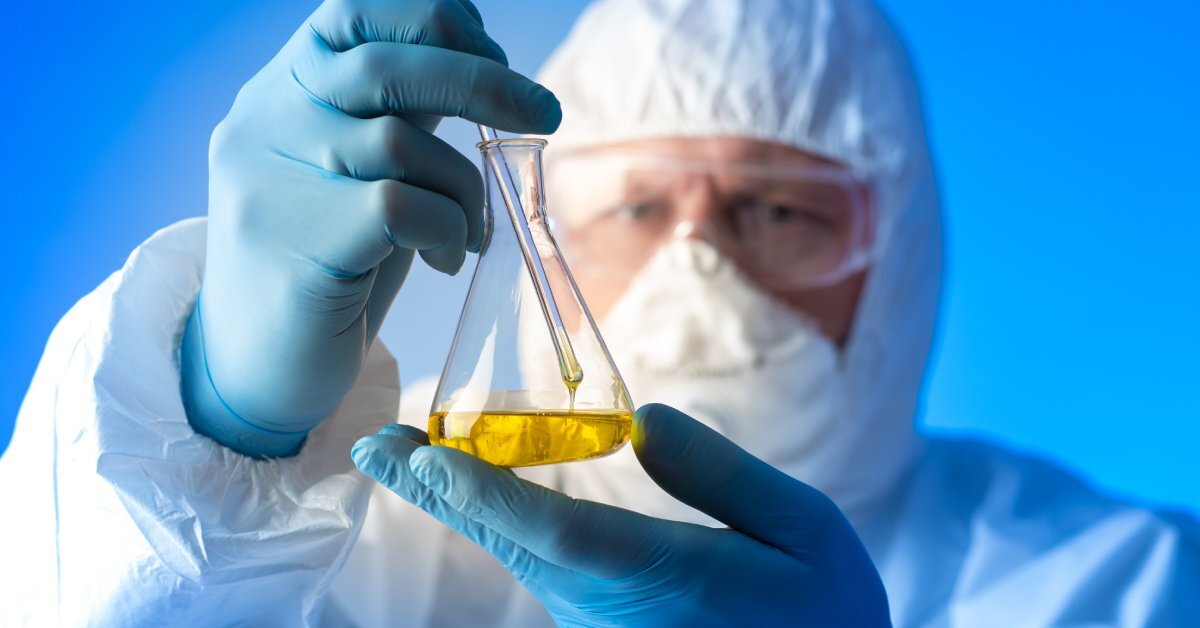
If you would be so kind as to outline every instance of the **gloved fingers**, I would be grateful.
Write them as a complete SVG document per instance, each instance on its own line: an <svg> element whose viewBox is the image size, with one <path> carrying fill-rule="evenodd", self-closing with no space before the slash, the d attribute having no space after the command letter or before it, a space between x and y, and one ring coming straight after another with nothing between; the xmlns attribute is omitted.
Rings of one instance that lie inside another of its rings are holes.
<svg viewBox="0 0 1200 628"><path fill-rule="evenodd" d="M666 525L685 525L665 522L622 509L572 498L525 480L463 452L445 447L431 447L414 452L410 459L413 475L459 513L493 530L548 562L593 578L623 578L642 571L665 551L665 544L671 535Z"/></svg>
<svg viewBox="0 0 1200 628"><path fill-rule="evenodd" d="M385 425L379 430L379 434L387 436L397 436L415 442L419 445L428 446L430 443L428 435L425 431L410 425L393 423Z"/></svg>
<svg viewBox="0 0 1200 628"><path fill-rule="evenodd" d="M332 276L342 279L354 278L372 271L392 253L395 247L419 251L427 263L436 270L450 274L456 273L463 263L465 254L466 220L458 203L446 197L423 188L392 180L365 182L332 175L311 164L306 175L324 178L319 185L298 185L294 194L283 185L272 193L281 195L271 202L288 209L287 214L272 217L269 228L285 239ZM255 209L245 211L249 221Z"/></svg>
<svg viewBox="0 0 1200 628"><path fill-rule="evenodd" d="M321 177L318 183L297 178L294 188L283 181L270 192L276 195L271 201L274 206L288 209L286 213L261 211L255 206L256 198L247 199L248 207L239 210L245 223L250 224L259 216L269 216L259 228L273 237L281 238L331 275L342 280L355 278L372 271L398 247L417 251L436 270L454 275L461 266L465 257L466 220L458 203L435 192L390 179L367 182L333 175L315 165L301 164L301 177Z"/></svg>
<svg viewBox="0 0 1200 628"><path fill-rule="evenodd" d="M360 471L379 482L402 498L423 510L445 525L472 541L493 556L537 595L550 583L568 584L577 579L576 575L555 565L547 563L502 535L479 522L471 520L447 504L445 500L415 478L410 468L410 459L414 452L425 448L420 441L429 442L421 430L406 425L392 424L383 427L378 435L361 438L352 448L351 457Z"/></svg>
<svg viewBox="0 0 1200 628"><path fill-rule="evenodd" d="M414 44L438 47L480 56L507 65L507 57L499 45L485 33L479 11L467 0L412 0L405 2L382 0L329 0L322 4L308 20L307 27L321 40L317 43L337 52L344 52L367 42L384 42Z"/></svg>
<svg viewBox="0 0 1200 628"><path fill-rule="evenodd" d="M679 411L661 404L647 404L635 413L632 442L639 462L654 481L672 496L740 532L796 556L805 555L812 543L819 543L831 524L844 519L836 505L822 493L761 461L711 429Z"/></svg>
<svg viewBox="0 0 1200 628"><path fill-rule="evenodd" d="M332 174L318 166L292 156L278 152L270 157L287 163L245 167L226 161L211 166L223 170L213 194L220 202L221 221L237 228L240 238L256 241L256 246L286 250L293 256L307 260L344 284L341 289L356 293L371 289L375 268L395 250L382 216L387 214L384 195L374 188L375 182L368 183ZM461 212L452 200L439 197L460 216ZM264 168L274 171L269 180L262 175Z"/></svg>
<svg viewBox="0 0 1200 628"><path fill-rule="evenodd" d="M427 189L453 199L460 205L467 224L467 243L470 250L477 251L482 237L483 191L481 176L472 162L444 141L396 116L385 116L367 120L350 119L344 131L330 138L331 145L323 155L326 170L365 181L392 179Z"/></svg>
<svg viewBox="0 0 1200 628"><path fill-rule="evenodd" d="M351 449L351 458L360 471L383 485L394 493L438 519L453 529L468 536L479 533L481 527L466 519L447 505L441 497L431 491L413 476L409 463L412 453L423 447L420 440L429 440L421 437L420 431L405 425L385 425L377 435L360 438Z"/></svg>
<svg viewBox="0 0 1200 628"><path fill-rule="evenodd" d="M362 473L377 481L404 499L426 511L457 531L465 532L464 519L438 496L416 479L411 472L409 461L412 453L423 447L420 431L405 425L394 424L384 426L378 434L359 439L351 449L351 458Z"/></svg>
<svg viewBox="0 0 1200 628"><path fill-rule="evenodd" d="M457 0L463 7L473 18L477 22L482 26L483 24L482 16L478 10L470 0Z"/></svg>
<svg viewBox="0 0 1200 628"><path fill-rule="evenodd" d="M213 169L222 168L221 188L214 191L224 205L220 208L245 236L264 242L274 240L297 256L305 258L339 280L361 279L390 257L396 248L423 251L423 258L435 269L453 275L463 264L468 221L459 203L436 192L390 179L365 182L337 174L297 156L277 151L270 157L287 163L253 167L239 167L236 161L214 164ZM402 281L410 261L399 255L389 268L380 268L380 274L391 283L392 296ZM263 182L262 171L265 166L275 170L270 186ZM365 284L357 288L372 288Z"/></svg>
<svg viewBox="0 0 1200 628"><path fill-rule="evenodd" d="M550 91L493 60L452 50L412 44L368 42L341 53L318 56L294 67L295 80L315 99L355 117L370 118L386 115L417 114L464 118L474 122L517 133L550 133L556 129L561 119L560 104Z"/></svg>
<svg viewBox="0 0 1200 628"><path fill-rule="evenodd" d="M467 229L466 219L459 205L451 199L423 188L391 180L382 180L364 184L375 187L379 200L376 207L390 241L398 247L417 250L422 259L434 269L449 274L455 274L461 267L465 258Z"/></svg>
<svg viewBox="0 0 1200 628"><path fill-rule="evenodd" d="M392 252L379 265L367 302L367 338L375 338L387 314L411 267L414 256L413 250L392 247Z"/></svg>

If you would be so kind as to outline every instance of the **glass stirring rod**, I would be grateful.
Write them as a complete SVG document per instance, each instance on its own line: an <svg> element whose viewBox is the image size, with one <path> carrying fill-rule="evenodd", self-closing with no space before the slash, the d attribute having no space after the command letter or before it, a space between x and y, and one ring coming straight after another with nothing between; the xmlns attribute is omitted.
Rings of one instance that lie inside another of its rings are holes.
<svg viewBox="0 0 1200 628"><path fill-rule="evenodd" d="M506 208L517 231L517 239L531 277L558 359L563 382L569 390L573 407L575 392L582 381L584 374L574 352L552 292L546 272L536 248L527 216L521 205L520 197L504 158L502 150L491 151L489 162L500 188ZM489 142L497 139L494 129L481 125L477 125L483 142Z"/></svg>

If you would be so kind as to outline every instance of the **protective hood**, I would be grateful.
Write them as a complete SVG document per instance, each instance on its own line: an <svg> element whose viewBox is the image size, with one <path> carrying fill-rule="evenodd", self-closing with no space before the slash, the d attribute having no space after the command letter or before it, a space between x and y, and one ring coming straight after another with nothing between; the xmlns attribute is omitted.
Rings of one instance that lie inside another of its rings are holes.
<svg viewBox="0 0 1200 628"><path fill-rule="evenodd" d="M837 450L822 452L819 473L802 460L766 459L831 495L850 515L895 485L920 446L913 427L935 322L941 271L941 239L936 186L927 150L916 86L901 43L872 3L856 0L607 0L589 7L537 78L555 93L563 104L563 122L546 152L549 177L556 154L623 141L661 137L709 138L726 136L756 139L794 147L849 165L872 181L875 234L873 262L852 331L839 359L847 393L829 445ZM793 421L768 427L780 439L804 424ZM630 381L635 403L652 401L637 398L638 382Z"/></svg>

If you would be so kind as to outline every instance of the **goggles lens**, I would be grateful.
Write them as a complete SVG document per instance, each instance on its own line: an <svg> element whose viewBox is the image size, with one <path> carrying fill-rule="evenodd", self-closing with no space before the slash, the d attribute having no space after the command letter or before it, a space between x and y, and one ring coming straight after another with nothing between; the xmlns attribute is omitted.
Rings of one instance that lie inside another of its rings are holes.
<svg viewBox="0 0 1200 628"><path fill-rule="evenodd" d="M606 154L594 156L565 156L547 170L548 198L562 229L562 240L573 265L581 272L630 276L643 266L669 238L702 236L738 265L748 276L766 285L790 287L829 285L867 265L871 237L867 183L848 169L835 166L775 166L763 164L653 158Z"/></svg>

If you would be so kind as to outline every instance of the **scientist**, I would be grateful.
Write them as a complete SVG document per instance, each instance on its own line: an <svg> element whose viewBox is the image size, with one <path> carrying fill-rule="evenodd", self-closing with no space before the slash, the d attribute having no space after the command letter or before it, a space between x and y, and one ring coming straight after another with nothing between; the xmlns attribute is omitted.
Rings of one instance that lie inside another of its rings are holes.
<svg viewBox="0 0 1200 628"><path fill-rule="evenodd" d="M1200 533L1194 519L1113 502L1052 465L981 442L919 437L913 427L937 308L941 249L937 195L913 79L899 41L866 0L610 0L591 6L535 83L511 71L468 0L332 0L322 5L241 92L211 141L209 216L165 228L133 252L125 266L72 308L55 329L20 412L15 438L0 464L0 490L10 505L1 539L0 623L134 625L800 625L1200 625ZM634 399L646 404L637 415L633 447L601 461L509 473L450 449L429 447L421 430L395 421L396 409L422 424L430 397L412 385L401 400L395 364L375 336L414 259L451 274L481 242L482 185L475 166L431 133L449 115L519 133L553 134L546 174L562 237Z"/></svg>

